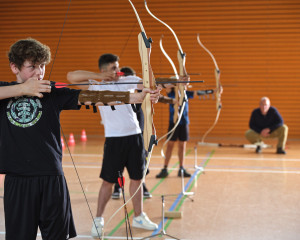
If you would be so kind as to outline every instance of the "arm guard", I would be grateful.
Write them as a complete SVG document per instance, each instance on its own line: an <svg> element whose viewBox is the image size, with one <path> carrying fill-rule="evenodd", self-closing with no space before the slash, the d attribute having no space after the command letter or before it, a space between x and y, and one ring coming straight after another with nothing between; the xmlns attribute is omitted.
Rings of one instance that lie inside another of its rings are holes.
<svg viewBox="0 0 300 240"><path fill-rule="evenodd" d="M173 104L173 99L171 98L166 98L163 96L161 96L158 101L158 102L162 103Z"/></svg>
<svg viewBox="0 0 300 240"><path fill-rule="evenodd" d="M214 92L215 91L211 89L209 90L200 90L196 91L196 92L198 96L202 95L213 94Z"/></svg>
<svg viewBox="0 0 300 240"><path fill-rule="evenodd" d="M78 99L81 104L84 104L84 102L91 102L92 104L96 104L100 102L104 104L110 103L111 102L124 103L126 104L130 102L130 92L124 91L107 91L109 90L103 91L96 91L82 90L79 95L79 99Z"/></svg>

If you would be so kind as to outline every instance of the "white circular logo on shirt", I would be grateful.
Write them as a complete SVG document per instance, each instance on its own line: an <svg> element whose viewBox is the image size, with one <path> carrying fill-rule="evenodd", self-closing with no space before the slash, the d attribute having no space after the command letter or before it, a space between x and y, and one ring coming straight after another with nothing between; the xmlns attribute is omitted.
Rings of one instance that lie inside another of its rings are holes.
<svg viewBox="0 0 300 240"><path fill-rule="evenodd" d="M7 106L7 116L9 120L13 125L24 128L30 127L34 125L40 120L42 113L42 106L40 101L38 98L20 97L21 98L12 99Z"/></svg>

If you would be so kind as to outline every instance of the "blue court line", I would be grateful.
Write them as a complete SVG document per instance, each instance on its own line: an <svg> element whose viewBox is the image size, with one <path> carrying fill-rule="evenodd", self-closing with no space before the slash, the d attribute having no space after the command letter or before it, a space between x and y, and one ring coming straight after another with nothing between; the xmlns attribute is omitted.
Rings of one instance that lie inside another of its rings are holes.
<svg viewBox="0 0 300 240"><path fill-rule="evenodd" d="M186 191L190 185L196 177L197 175L201 170L199 169L197 169L190 178L186 185L185 184L184 191ZM184 195L181 193L180 193L172 205L169 209L169 211L173 211L177 205ZM162 226L162 221L161 221L158 226L158 229L154 231L153 232L151 236L155 235L161 232L161 229L165 226ZM204 166L205 162L207 162L208 159L211 154L211 152L209 152L206 156L207 159L204 159L201 164L200 166ZM165 217L164 220L165 224L168 218Z"/></svg>

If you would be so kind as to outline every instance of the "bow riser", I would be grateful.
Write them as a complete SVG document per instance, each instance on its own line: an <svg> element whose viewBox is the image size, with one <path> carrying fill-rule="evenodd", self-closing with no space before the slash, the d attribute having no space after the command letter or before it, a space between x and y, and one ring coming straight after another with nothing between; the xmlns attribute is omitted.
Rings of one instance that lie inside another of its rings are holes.
<svg viewBox="0 0 300 240"><path fill-rule="evenodd" d="M139 51L141 58L143 74L143 81L144 87L149 87L151 90L155 85L153 74L150 64L151 40L152 39L147 39L147 37L143 27L142 23L136 10L131 0L128 0L132 7L133 11L134 11L138 21L142 32L138 35ZM147 150L148 148L147 159L147 164L145 168L146 169L149 167L153 146L156 142L155 130L154 128L152 114L153 116L153 108L152 104L150 100L150 94L146 94L142 106L143 111L145 120L144 123L144 145ZM144 170L143 178L139 186L136 190L126 202L111 216L108 222L116 215L118 211L122 209L139 191L145 178L146 172ZM101 239L105 239L103 235ZM104 235L104 229L102 233Z"/></svg>
<svg viewBox="0 0 300 240"><path fill-rule="evenodd" d="M216 109L217 111L222 108L221 99L221 95L220 90L221 86L220 81L220 71L219 69L215 69L215 73L216 85Z"/></svg>
<svg viewBox="0 0 300 240"><path fill-rule="evenodd" d="M186 54L181 52L182 51L178 50L177 55L177 57L179 65L179 75L182 76L187 76L186 70L185 67L186 57L185 59ZM185 91L185 86L183 84L179 84L178 87L180 93L179 102L179 106L182 106L183 102L184 101L186 100Z"/></svg>
<svg viewBox="0 0 300 240"><path fill-rule="evenodd" d="M150 63L151 45L151 39L147 39L147 38L144 32L141 32L138 36L139 50L142 66L143 79L143 83L144 87L151 89L155 89L155 82L152 70ZM150 152L148 149L151 149L153 145L153 138L156 139L155 134L156 136L155 129L153 122L153 118L154 110L153 105L150 100L150 95L151 94L147 93L144 100L142 104L142 108L144 115L144 131L143 133L145 150L146 149Z"/></svg>

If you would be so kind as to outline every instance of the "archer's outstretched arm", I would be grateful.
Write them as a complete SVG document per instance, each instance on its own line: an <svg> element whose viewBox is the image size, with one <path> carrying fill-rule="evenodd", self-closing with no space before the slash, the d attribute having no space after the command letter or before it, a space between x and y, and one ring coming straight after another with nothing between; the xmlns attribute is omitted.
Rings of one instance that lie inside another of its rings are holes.
<svg viewBox="0 0 300 240"><path fill-rule="evenodd" d="M0 88L0 99L4 99L12 97L16 97L25 95L30 96L36 96L40 98L44 97L42 93L47 93L51 92L51 90L50 81L46 80L39 80L36 78L29 78L28 80L23 83L14 85L2 86Z"/></svg>
<svg viewBox="0 0 300 240"><path fill-rule="evenodd" d="M108 72L102 73L99 72L99 73L89 71L81 70L78 70L74 71L68 72L67 76L67 80L73 84L80 84L85 83L83 84L87 84L91 83L88 81L92 79L95 80L103 80L110 81L115 80L116 76L115 73ZM82 85L78 87L85 90L86 90L90 87L87 85Z"/></svg>

